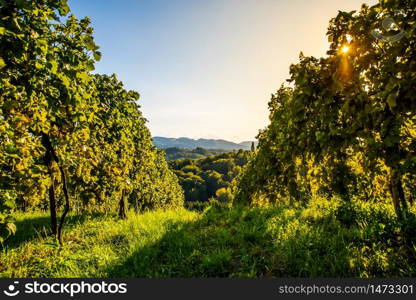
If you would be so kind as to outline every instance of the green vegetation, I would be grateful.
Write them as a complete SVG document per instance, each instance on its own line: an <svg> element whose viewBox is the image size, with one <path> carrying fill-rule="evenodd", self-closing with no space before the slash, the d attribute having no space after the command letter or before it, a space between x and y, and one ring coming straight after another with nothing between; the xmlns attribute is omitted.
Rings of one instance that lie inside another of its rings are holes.
<svg viewBox="0 0 416 300"><path fill-rule="evenodd" d="M416 62L416 25L414 1L382 1L374 7L363 6L359 12L341 12L330 22L328 33L330 48L325 58L300 56L300 62L290 67L290 85L281 87L269 102L270 125L258 135L258 147L194 159L166 161L164 152L155 148L137 102L139 93L126 90L116 76L93 74L94 64L102 56L94 42L88 19L79 20L70 14L65 0L40 1L0 1L0 242L0 277L233 277L290 276L361 277L416 276L416 212L413 204L416 192ZM374 39L369 33L378 22L379 17L400 10L395 22L409 34L397 44ZM191 212L183 208L184 200L189 209L196 203L203 203L201 211ZM195 155L209 155L205 149L195 149Z"/></svg>
<svg viewBox="0 0 416 300"><path fill-rule="evenodd" d="M174 175L169 169L162 152L153 146L150 134L137 102L139 96L138 92L125 90L122 83L114 76L92 74L94 63L102 57L94 41L88 17L79 21L74 15L68 15L69 11L66 0L58 1L0 1L0 189L0 242L15 232L14 218L10 215L13 209L25 210L49 206L52 232L62 245L63 241L61 233L66 216L71 209L84 213L118 211L121 218L126 218L128 200L137 210L181 206L183 202L183 193ZM62 213L59 223L57 214L60 209Z"/></svg>
<svg viewBox="0 0 416 300"><path fill-rule="evenodd" d="M248 160L251 152L243 150L236 151L220 154L201 159L185 159L168 162L179 179L179 182L183 189L185 194L185 202L189 207L196 202L206 202L211 198L215 197L222 202L231 204L232 200L232 188L233 180L237 177Z"/></svg>
<svg viewBox="0 0 416 300"><path fill-rule="evenodd" d="M337 195L347 202L356 199L379 202L386 200L391 201L399 218L406 219L415 197L416 175L416 96L414 87L416 68L414 61L416 35L412 34L395 44L376 39L369 33L373 26L378 25L379 16L402 10L396 21L399 28L404 28L410 32L416 32L415 17L412 12L415 8L415 2L405 1L382 1L371 8L364 4L359 12L341 12L331 20L328 30L328 38L331 44L326 57L320 58L300 56L300 63L290 66L290 86L281 86L269 103L270 125L258 135L259 143L255 158L251 161L239 180L236 202L254 204L292 202L305 202L315 195Z"/></svg>
<svg viewBox="0 0 416 300"><path fill-rule="evenodd" d="M48 219L45 213L21 214L17 216L18 227L24 229L11 239L7 250L0 254L0 277L263 277L278 276L311 277L361 277L416 276L414 250L411 246L416 236L413 231L416 220L403 226L395 216L393 206L356 203L344 207L338 199L316 199L305 205L254 208L236 207L232 209L209 209L201 213L178 210L148 212L140 215L131 215L129 219L121 222L114 216L70 216L65 233L67 244L63 249L56 246L48 235Z"/></svg>
<svg viewBox="0 0 416 300"><path fill-rule="evenodd" d="M121 261L130 253L139 248L156 243L174 223L181 222L185 223L194 220L197 215L182 209L175 210L149 212L138 215L130 212L127 220L120 221L116 214L110 215L99 214L85 215L69 215L68 224L64 231L66 242L65 247L59 247L50 234L48 215L44 212L24 213L16 215L16 224L19 229L16 235L9 239L5 250L0 255L0 277L93 277L108 276L110 267L115 263Z"/></svg>
<svg viewBox="0 0 416 300"><path fill-rule="evenodd" d="M166 153L166 158L169 162L170 160L189 159L199 159L223 153L230 152L230 151L223 150L219 149L206 149L198 147L192 150L181 148L175 147L171 147L173 148L166 148L162 150Z"/></svg>

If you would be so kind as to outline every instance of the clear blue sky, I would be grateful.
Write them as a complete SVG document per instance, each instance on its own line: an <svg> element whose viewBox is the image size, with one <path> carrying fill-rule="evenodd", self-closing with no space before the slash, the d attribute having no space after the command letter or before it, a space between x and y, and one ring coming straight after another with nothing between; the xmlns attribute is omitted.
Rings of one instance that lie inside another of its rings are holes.
<svg viewBox="0 0 416 300"><path fill-rule="evenodd" d="M297 61L300 50L306 55L323 56L327 48L326 29L329 19L337 14L338 10L358 10L363 2L372 4L376 1L352 0L290 0L171 0L69 0L72 11L77 17L89 16L95 29L95 39L104 54L96 69L98 73L115 74L125 83L126 88L138 91L141 95L140 103L153 136L205 138L222 138L234 141L252 140L260 129L264 128L268 123L267 103L271 95L287 78L290 64Z"/></svg>

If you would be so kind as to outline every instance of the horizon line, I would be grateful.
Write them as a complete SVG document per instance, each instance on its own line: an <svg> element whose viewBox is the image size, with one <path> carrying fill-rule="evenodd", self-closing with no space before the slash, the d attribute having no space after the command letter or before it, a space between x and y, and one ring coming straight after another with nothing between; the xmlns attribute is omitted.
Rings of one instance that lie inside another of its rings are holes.
<svg viewBox="0 0 416 300"><path fill-rule="evenodd" d="M188 139L195 140L195 141L203 139L208 140L222 141L231 142L236 144L240 144L244 142L258 142L258 140L257 139L249 140L244 140L240 142L233 141L228 139L218 138L206 138L202 137L198 138L193 138L184 136L176 137L170 137L158 135L152 136L152 139L158 137L162 138L177 139L185 138Z"/></svg>

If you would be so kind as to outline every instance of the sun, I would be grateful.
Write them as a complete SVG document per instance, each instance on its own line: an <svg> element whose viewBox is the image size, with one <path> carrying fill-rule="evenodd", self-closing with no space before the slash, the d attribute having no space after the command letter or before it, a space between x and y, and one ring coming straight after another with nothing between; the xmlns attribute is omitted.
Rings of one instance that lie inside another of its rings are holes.
<svg viewBox="0 0 416 300"><path fill-rule="evenodd" d="M350 51L350 47L348 45L344 45L341 49L341 52L344 54L348 53Z"/></svg>

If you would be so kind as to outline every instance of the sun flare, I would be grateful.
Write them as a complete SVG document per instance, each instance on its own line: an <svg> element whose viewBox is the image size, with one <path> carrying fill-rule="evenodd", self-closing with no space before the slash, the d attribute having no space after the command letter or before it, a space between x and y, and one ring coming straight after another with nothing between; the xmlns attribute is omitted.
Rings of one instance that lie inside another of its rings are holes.
<svg viewBox="0 0 416 300"><path fill-rule="evenodd" d="M350 51L350 47L346 45L345 45L341 48L341 52L344 54L348 53Z"/></svg>

